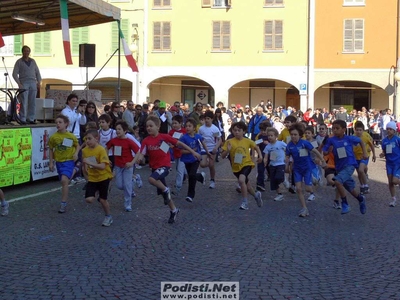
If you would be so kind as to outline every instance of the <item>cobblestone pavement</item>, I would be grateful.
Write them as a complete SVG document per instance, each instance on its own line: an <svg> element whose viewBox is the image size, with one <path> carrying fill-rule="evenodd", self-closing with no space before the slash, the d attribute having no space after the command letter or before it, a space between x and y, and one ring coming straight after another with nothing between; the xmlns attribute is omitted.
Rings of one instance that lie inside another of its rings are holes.
<svg viewBox="0 0 400 300"><path fill-rule="evenodd" d="M389 208L389 195L383 161L379 159L375 164L371 163L369 172L371 192L367 197L367 215L360 215L356 199L348 197L353 210L345 216L331 207L334 191L331 187L318 188L316 201L309 203L310 216L304 219L297 216L300 207L296 195L285 193L285 201L275 203L270 192L263 192L264 206L259 209L252 198L248 212L239 210L240 196L235 190L235 179L226 160L217 163L217 185L215 191L198 184L196 197L193 203L186 202L184 192L175 200L181 211L175 224L168 224L169 211L146 181L133 200L133 211L128 213L123 210L122 192L113 187L110 200L114 222L110 228L102 227L103 213L98 202L91 205L84 203L82 185L71 187L67 214L57 214L60 190L11 203L9 216L0 218L1 236L0 299L160 299L160 281L240 281L240 299L400 299L400 276L399 249L400 207ZM27 195L32 193L31 184L6 189L8 200L23 192ZM59 185L53 180L48 180L43 189L50 189ZM149 173L148 167L138 171L145 179ZM172 184L174 172L167 178ZM255 183L255 169L250 178Z"/></svg>

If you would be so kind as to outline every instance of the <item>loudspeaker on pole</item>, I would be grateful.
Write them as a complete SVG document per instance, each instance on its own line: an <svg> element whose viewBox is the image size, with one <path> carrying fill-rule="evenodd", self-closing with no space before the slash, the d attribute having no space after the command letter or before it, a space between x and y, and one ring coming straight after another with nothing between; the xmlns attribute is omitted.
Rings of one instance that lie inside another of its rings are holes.
<svg viewBox="0 0 400 300"><path fill-rule="evenodd" d="M95 44L79 44L79 67L95 67Z"/></svg>

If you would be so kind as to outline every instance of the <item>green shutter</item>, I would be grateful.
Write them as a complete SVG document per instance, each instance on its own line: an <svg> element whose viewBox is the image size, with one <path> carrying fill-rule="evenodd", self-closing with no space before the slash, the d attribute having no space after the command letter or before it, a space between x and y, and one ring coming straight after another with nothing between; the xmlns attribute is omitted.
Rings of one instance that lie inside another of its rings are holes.
<svg viewBox="0 0 400 300"><path fill-rule="evenodd" d="M112 36L111 51L113 52L118 48L119 38L118 26L117 22L112 22L111 32ZM129 19L121 19L121 29L127 43L130 44L129 27Z"/></svg>
<svg viewBox="0 0 400 300"><path fill-rule="evenodd" d="M15 35L14 38L14 55L17 55L22 54L21 49L22 51L23 41L23 35Z"/></svg>
<svg viewBox="0 0 400 300"><path fill-rule="evenodd" d="M89 43L89 27L78 27L80 28L76 28L72 29L72 41L71 45L72 51L72 55L79 55L79 44Z"/></svg>
<svg viewBox="0 0 400 300"><path fill-rule="evenodd" d="M35 33L34 36L34 51L35 55L50 55L51 47L51 33L49 32L41 32L39 33Z"/></svg>

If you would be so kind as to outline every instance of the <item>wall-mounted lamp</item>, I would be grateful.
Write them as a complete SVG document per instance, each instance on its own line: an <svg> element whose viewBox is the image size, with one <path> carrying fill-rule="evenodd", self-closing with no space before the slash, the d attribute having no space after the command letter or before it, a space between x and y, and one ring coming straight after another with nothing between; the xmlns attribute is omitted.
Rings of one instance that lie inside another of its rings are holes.
<svg viewBox="0 0 400 300"><path fill-rule="evenodd" d="M138 24L134 23L136 24L132 24L133 30L134 28L135 33L131 35L132 42L129 47L130 51L133 53L138 53L138 49L139 35L138 28L137 30ZM135 25L137 26L134 26Z"/></svg>
<svg viewBox="0 0 400 300"><path fill-rule="evenodd" d="M21 14L16 12L11 15L11 18L17 20L33 24L41 26L43 26L45 25L45 21L41 19L31 16Z"/></svg>

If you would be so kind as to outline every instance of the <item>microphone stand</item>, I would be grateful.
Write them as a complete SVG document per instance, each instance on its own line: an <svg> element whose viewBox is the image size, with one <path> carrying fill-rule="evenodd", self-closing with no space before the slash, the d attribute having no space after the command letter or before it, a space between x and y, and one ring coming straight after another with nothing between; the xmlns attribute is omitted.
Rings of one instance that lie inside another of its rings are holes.
<svg viewBox="0 0 400 300"><path fill-rule="evenodd" d="M5 87L7 90L8 86L9 73L7 67L8 66L6 66L4 57L2 57L2 62L6 72L4 73L5 79ZM7 98L6 96L5 107L5 111L8 111L7 106ZM12 82L13 81L9 80L10 82L11 88L13 88Z"/></svg>

